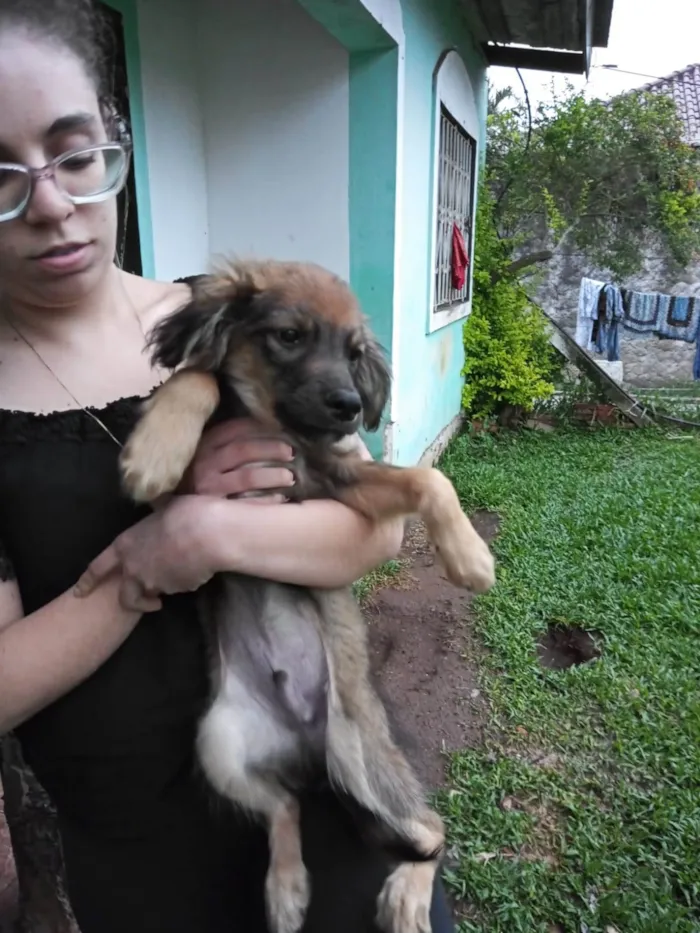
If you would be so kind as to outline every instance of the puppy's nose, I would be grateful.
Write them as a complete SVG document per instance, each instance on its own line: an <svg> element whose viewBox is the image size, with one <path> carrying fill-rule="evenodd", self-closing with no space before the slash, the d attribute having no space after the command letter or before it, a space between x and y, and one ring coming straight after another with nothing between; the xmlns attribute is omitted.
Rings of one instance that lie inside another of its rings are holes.
<svg viewBox="0 0 700 933"><path fill-rule="evenodd" d="M335 418L340 421L353 421L362 409L362 403L359 394L354 390L338 389L331 392L327 395L325 400L328 407Z"/></svg>

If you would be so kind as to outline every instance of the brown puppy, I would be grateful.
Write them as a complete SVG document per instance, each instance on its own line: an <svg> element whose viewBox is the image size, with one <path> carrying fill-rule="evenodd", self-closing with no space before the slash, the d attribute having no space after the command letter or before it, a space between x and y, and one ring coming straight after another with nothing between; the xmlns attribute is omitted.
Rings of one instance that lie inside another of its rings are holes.
<svg viewBox="0 0 700 933"><path fill-rule="evenodd" d="M429 911L434 879L444 844L443 822L426 804L419 782L392 738L386 713L370 682L364 622L350 590L311 590L233 574L220 574L199 591L202 620L210 636L212 697L198 732L198 756L206 774L220 795L266 819L271 853L265 892L272 933L295 933L302 926L311 893L302 857L297 794L319 770L365 819L359 822L397 861L379 897L377 923L389 933L430 933ZM352 438L362 421L370 431L377 428L391 388L389 370L348 286L321 267L297 263L238 262L198 283L191 302L158 325L150 339L155 361L177 372L152 395L122 454L125 489L137 500L150 501L177 489L210 418L250 415L289 439L295 451L296 486L281 491L295 500L335 498L371 518L420 515L453 583L483 592L494 583L494 558L463 512L452 484L437 469L401 468L362 460L353 450Z"/></svg>

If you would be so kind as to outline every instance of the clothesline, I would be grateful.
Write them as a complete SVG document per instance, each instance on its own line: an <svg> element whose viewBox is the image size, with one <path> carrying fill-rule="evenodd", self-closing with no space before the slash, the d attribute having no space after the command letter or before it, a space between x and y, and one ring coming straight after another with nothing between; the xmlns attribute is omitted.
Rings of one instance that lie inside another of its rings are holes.
<svg viewBox="0 0 700 933"><path fill-rule="evenodd" d="M662 339L672 339L697 344L693 370L693 379L700 380L700 298L684 296L673 296L656 292L639 292L585 277L581 280L575 340L584 349L607 355L608 362L620 360L619 326L639 334L652 334Z"/></svg>

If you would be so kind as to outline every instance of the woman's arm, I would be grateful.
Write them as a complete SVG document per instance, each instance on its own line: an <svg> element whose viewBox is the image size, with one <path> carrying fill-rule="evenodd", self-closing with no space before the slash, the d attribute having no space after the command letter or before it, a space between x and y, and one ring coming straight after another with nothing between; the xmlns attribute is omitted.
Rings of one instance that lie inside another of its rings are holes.
<svg viewBox="0 0 700 933"><path fill-rule="evenodd" d="M402 520L374 524L353 510L335 501L317 500L296 504L254 504L218 499L208 503L205 520L214 566L220 571L229 570L302 586L332 588L350 585L373 568L397 555L402 543L404 526Z"/></svg>
<svg viewBox="0 0 700 933"><path fill-rule="evenodd" d="M123 533L89 565L74 589L80 597L91 593L99 582L114 572L121 572L123 580L120 597L125 607L139 609L141 596L195 590L218 572L233 571L287 583L323 588L348 586L369 570L398 554L403 536L403 520L371 522L350 508L332 500L317 500L296 504L259 499L228 499L246 491L264 492L293 480L293 474L283 467L294 455L283 442L261 438L260 428L245 418L220 424L205 434L181 493L147 518ZM367 460L372 458L358 436L355 440L358 454Z"/></svg>
<svg viewBox="0 0 700 933"><path fill-rule="evenodd" d="M308 501L302 504L243 501L196 494L176 496L164 507L125 531L89 565L74 587L75 596L86 598L106 579L117 572L121 575L120 600L127 609L140 609L144 599L198 589L216 573L231 571L309 587L334 588L349 585L370 569L397 554L403 530L399 522L372 523L348 507L331 500Z"/></svg>
<svg viewBox="0 0 700 933"><path fill-rule="evenodd" d="M101 582L87 598L79 599L69 591L35 612L24 617L18 587L14 581L0 582L0 734L15 727L86 679L119 647L136 625L141 613L123 609L119 601L120 578L116 576ZM152 600L150 608L158 608L159 600Z"/></svg>
<svg viewBox="0 0 700 933"><path fill-rule="evenodd" d="M382 523L372 523L351 509L335 501L316 500L282 508L260 502L222 500L220 509L215 504L208 514L208 535L213 547L213 560L218 570L229 570L300 585L325 588L349 585L378 565L396 556L402 544L404 525L402 518ZM235 441L251 430L251 425L242 419L222 424L208 433L195 464L191 491L216 495L237 493L236 467L245 459ZM373 458L359 435L352 437L358 456L368 461ZM287 452L271 450L269 456L283 460ZM222 470L221 451L226 469Z"/></svg>

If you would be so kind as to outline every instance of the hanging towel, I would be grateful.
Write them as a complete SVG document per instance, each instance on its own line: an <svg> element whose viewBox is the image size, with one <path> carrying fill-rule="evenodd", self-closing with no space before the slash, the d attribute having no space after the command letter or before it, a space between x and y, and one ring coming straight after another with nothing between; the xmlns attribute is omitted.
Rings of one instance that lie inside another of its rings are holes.
<svg viewBox="0 0 700 933"><path fill-rule="evenodd" d="M469 264L469 258L464 239L461 231L455 222L453 226L452 241L451 271L452 273L452 288L459 291L464 287L466 281L467 271Z"/></svg>
<svg viewBox="0 0 700 933"><path fill-rule="evenodd" d="M585 277L581 281L575 338L576 342L586 350L592 350L593 325L598 318L599 299L605 283Z"/></svg>
<svg viewBox="0 0 700 933"><path fill-rule="evenodd" d="M624 319L624 310L621 291L617 286L607 284L604 289L605 305L604 352L607 352L608 361L618 361L620 357L619 324Z"/></svg>
<svg viewBox="0 0 700 933"><path fill-rule="evenodd" d="M606 283L600 293L597 306L597 316L593 324L590 342L588 349L607 356L608 361L617 361L620 357L619 324L624 315L624 311L621 290L616 286Z"/></svg>
<svg viewBox="0 0 700 933"><path fill-rule="evenodd" d="M666 299L663 306L660 303L656 329L656 333L662 338L680 340L690 343L694 343L697 337L700 324L700 301L694 297L680 296L660 296Z"/></svg>
<svg viewBox="0 0 700 933"><path fill-rule="evenodd" d="M655 333L658 314L659 301L662 297L658 293L648 292L627 291L625 298L625 310L623 326L627 329L640 333Z"/></svg>

